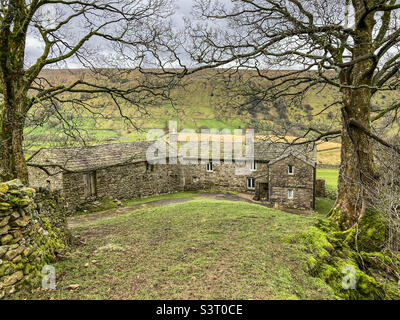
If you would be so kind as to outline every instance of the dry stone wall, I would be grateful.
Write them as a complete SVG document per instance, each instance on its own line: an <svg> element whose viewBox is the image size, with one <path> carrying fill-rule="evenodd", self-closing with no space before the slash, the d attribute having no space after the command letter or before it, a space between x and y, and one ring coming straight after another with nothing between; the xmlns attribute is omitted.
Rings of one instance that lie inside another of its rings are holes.
<svg viewBox="0 0 400 320"><path fill-rule="evenodd" d="M146 165L146 161L125 166L117 166L97 171L97 190L99 198L110 196L121 200L125 200L181 191L183 188L179 165L165 164Z"/></svg>
<svg viewBox="0 0 400 320"><path fill-rule="evenodd" d="M50 176L44 171L42 169L33 167L28 167L28 176L30 184L36 188L44 188L53 191L57 191L62 190L63 186L63 175L62 171L58 168L47 168L47 171L53 174Z"/></svg>
<svg viewBox="0 0 400 320"><path fill-rule="evenodd" d="M37 193L35 189L24 187L20 180L14 180L4 183L0 183L0 300L25 286L29 286L41 278L41 270L44 265L52 262L57 254L66 247L68 236L64 210L63 199L60 195L42 191Z"/></svg>

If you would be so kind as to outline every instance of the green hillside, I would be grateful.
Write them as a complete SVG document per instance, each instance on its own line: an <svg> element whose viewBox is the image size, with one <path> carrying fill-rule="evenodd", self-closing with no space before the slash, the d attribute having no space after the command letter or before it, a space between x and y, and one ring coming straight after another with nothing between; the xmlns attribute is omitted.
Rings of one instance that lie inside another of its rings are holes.
<svg viewBox="0 0 400 320"><path fill-rule="evenodd" d="M235 80L241 85L234 87L221 75L209 73L188 77L183 84L171 89L170 95L172 102L144 94L136 96L134 102L120 101L121 112L132 120L133 124L122 117L120 112L109 95L83 93L65 94L53 102L52 106L39 107L32 110L25 132L25 150L28 155L41 147L58 146L67 143L75 144L78 139L90 144L95 144L113 141L132 141L145 139L147 130L158 128L167 130L169 120L177 120L179 129L188 128L198 130L203 128L216 129L236 129L255 128L259 135L272 128L282 129L286 123L300 123L304 126L310 125L323 129L338 126L338 106L325 111L325 108L339 98L338 92L332 88L316 87L303 93L303 99L289 99L272 102L254 103L252 95L243 95L242 89L247 90L248 79ZM78 79L95 80L94 76L83 70L45 70L43 76L54 84L71 82ZM128 74L123 78L107 80L110 86L121 86L137 84L141 77L136 74ZM387 93L376 96L374 104L376 110L399 97L398 93ZM300 135L301 131L290 130L285 134ZM268 88L268 83L259 82L258 88ZM41 123L36 120L44 115L47 123ZM69 124L61 124L60 113ZM97 114L89 113L88 108ZM98 81L104 83L104 79Z"/></svg>

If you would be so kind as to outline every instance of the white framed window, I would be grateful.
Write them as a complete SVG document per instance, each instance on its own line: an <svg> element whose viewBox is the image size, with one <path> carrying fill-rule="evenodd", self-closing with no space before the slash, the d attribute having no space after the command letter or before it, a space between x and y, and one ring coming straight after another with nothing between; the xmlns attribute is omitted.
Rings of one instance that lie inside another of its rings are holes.
<svg viewBox="0 0 400 320"><path fill-rule="evenodd" d="M247 188L250 189L255 189L255 178L248 177L247 180Z"/></svg>
<svg viewBox="0 0 400 320"><path fill-rule="evenodd" d="M213 164L214 163L210 162L206 164L206 171L209 172L213 172Z"/></svg>
<svg viewBox="0 0 400 320"><path fill-rule="evenodd" d="M292 190L288 190L288 199L293 199L294 197L294 191Z"/></svg>
<svg viewBox="0 0 400 320"><path fill-rule="evenodd" d="M293 175L294 173L294 166L292 165L288 165L288 173L289 175Z"/></svg>
<svg viewBox="0 0 400 320"><path fill-rule="evenodd" d="M257 165L255 161L251 161L253 162L250 162L250 171L256 171L257 169Z"/></svg>
<svg viewBox="0 0 400 320"><path fill-rule="evenodd" d="M193 182L196 183L198 182L198 177L194 176L193 177Z"/></svg>

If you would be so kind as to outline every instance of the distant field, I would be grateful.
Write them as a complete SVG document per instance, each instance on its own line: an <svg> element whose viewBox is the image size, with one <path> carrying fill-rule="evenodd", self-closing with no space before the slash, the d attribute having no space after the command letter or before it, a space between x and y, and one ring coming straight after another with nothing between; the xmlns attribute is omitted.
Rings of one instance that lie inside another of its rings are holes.
<svg viewBox="0 0 400 320"><path fill-rule="evenodd" d="M336 166L340 165L340 154L341 144L337 142L321 142L317 143L317 163L320 164L334 165Z"/></svg>
<svg viewBox="0 0 400 320"><path fill-rule="evenodd" d="M324 164L333 165L337 166L340 165L340 149L334 149L336 150L322 151L318 151L317 160L318 164Z"/></svg>
<svg viewBox="0 0 400 320"><path fill-rule="evenodd" d="M251 104L251 97L239 94L237 89L233 90L221 75L214 75L210 72L188 77L183 85L172 89L171 94L174 104L164 100L136 97L138 104L129 104L122 101L120 105L124 114L132 119L136 128L122 118L110 97L102 95L90 95L86 93L77 93L72 96L65 93L64 99L84 99L86 104L99 114L95 116L78 105L66 102L60 107L71 125L79 129L79 132L61 124L56 114L49 117L47 122L38 126L29 125L25 130L24 148L28 156L41 147L57 147L66 143L73 144L83 140L88 144L144 140L149 129L168 129L168 121L173 120L178 121L178 130L186 128L198 131L205 128L212 129L238 129L255 128L258 135L269 132L272 128L280 130L288 122L311 126L322 130L339 126L339 111L337 107L324 111L327 105L335 101L339 93L334 89L327 87L316 87L305 92L304 99L299 103L291 101L263 102L256 104ZM41 75L54 84L63 83L67 84L83 77L88 80L93 76L84 70L45 70ZM318 163L338 165L340 160L340 141L331 141L318 144ZM400 99L400 93L390 92L384 94L377 94L373 101L374 108L378 109L391 102ZM138 74L127 75L123 82L127 84L138 82ZM284 135L300 136L303 132L285 132ZM43 110L32 110L32 118L36 114L47 113ZM112 79L109 84L118 86L120 80ZM269 83L262 83L267 87Z"/></svg>
<svg viewBox="0 0 400 320"><path fill-rule="evenodd" d="M317 169L317 178L320 178L325 179L326 187L328 189L333 190L337 190L339 173L339 170L335 169Z"/></svg>
<svg viewBox="0 0 400 320"><path fill-rule="evenodd" d="M336 142L317 142L317 150L320 151L325 151L336 150L341 148L341 144Z"/></svg>
<svg viewBox="0 0 400 320"><path fill-rule="evenodd" d="M209 77L203 74L190 77L182 86L172 89L171 96L174 100L174 107L167 101L147 101L146 112L141 112L138 106L121 103L123 113L130 117L140 131L135 130L128 121L124 121L108 96L82 94L76 93L74 99L83 99L98 112L101 107L101 115L95 117L78 106L70 103L64 103L62 109L72 124L80 129L80 132L71 132L77 137L83 137L88 144L105 143L109 141L127 141L142 140L146 138L146 132L150 129L168 129L168 120L177 120L179 130L185 128L199 130L203 128L216 129L237 129L256 128L257 132L270 129L274 125L278 125L287 121L300 122L305 125L313 121L313 114L318 113L323 110L324 106L332 102L336 93L331 89L309 90L302 105L295 105L291 102L264 103L245 108L239 106L249 103L248 98L241 96L229 87L224 79L220 76ZM66 136L65 129L54 115L42 126L28 126L25 131L25 148L29 153L41 147L57 146L64 143ZM47 70L42 74L53 83L68 83L82 77L91 78L90 74L82 70ZM315 123L317 127L334 121L337 110L333 110L329 113L323 113ZM134 75L125 81L133 83L139 79ZM72 97L66 94L65 99ZM73 142L73 138L68 141Z"/></svg>

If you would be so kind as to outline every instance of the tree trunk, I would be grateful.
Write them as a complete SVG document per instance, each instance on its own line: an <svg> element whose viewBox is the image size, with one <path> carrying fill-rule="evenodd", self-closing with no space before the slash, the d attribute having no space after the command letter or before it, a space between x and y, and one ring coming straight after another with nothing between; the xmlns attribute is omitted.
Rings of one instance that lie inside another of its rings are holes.
<svg viewBox="0 0 400 320"><path fill-rule="evenodd" d="M348 87L341 90L343 95L342 120L342 133L341 164L338 185L338 198L330 216L336 222L344 229L352 227L370 206L369 197L377 177L374 168L372 141L362 130L351 124L351 120L355 120L367 130L371 129L370 113L372 96L373 92L371 88L376 62L371 56L373 52L372 45L372 32L375 22L372 14L356 27L356 34L353 55L353 61L358 61L353 65L342 70L340 74L341 84ZM356 20L365 13L361 4L359 8L356 7Z"/></svg>
<svg viewBox="0 0 400 320"><path fill-rule="evenodd" d="M24 116L18 114L16 109L20 109L8 104L3 104L3 118L1 122L0 133L0 180L5 181L19 178L24 183L28 183L28 175L26 163L23 151L23 140Z"/></svg>
<svg viewBox="0 0 400 320"><path fill-rule="evenodd" d="M28 183L28 176L26 163L23 152L23 131L25 123L25 119L29 104L27 93L30 86L24 79L24 64L26 33L28 28L25 2L20 0L10 2L9 6L4 14L3 20L0 26L0 86L3 96L3 100L0 106L0 181L5 181L18 178L24 183Z"/></svg>
<svg viewBox="0 0 400 320"><path fill-rule="evenodd" d="M359 217L367 210L370 205L369 200L370 193L373 189L374 183L377 178L374 169L372 142L370 138L363 132L359 129L349 124L349 119L355 119L366 128L370 130L370 93L365 90L346 90L343 94L343 98L344 106L342 110L342 122L343 120L342 133L341 164L338 185L338 197L331 218L337 222L343 229L347 229L356 223Z"/></svg>

